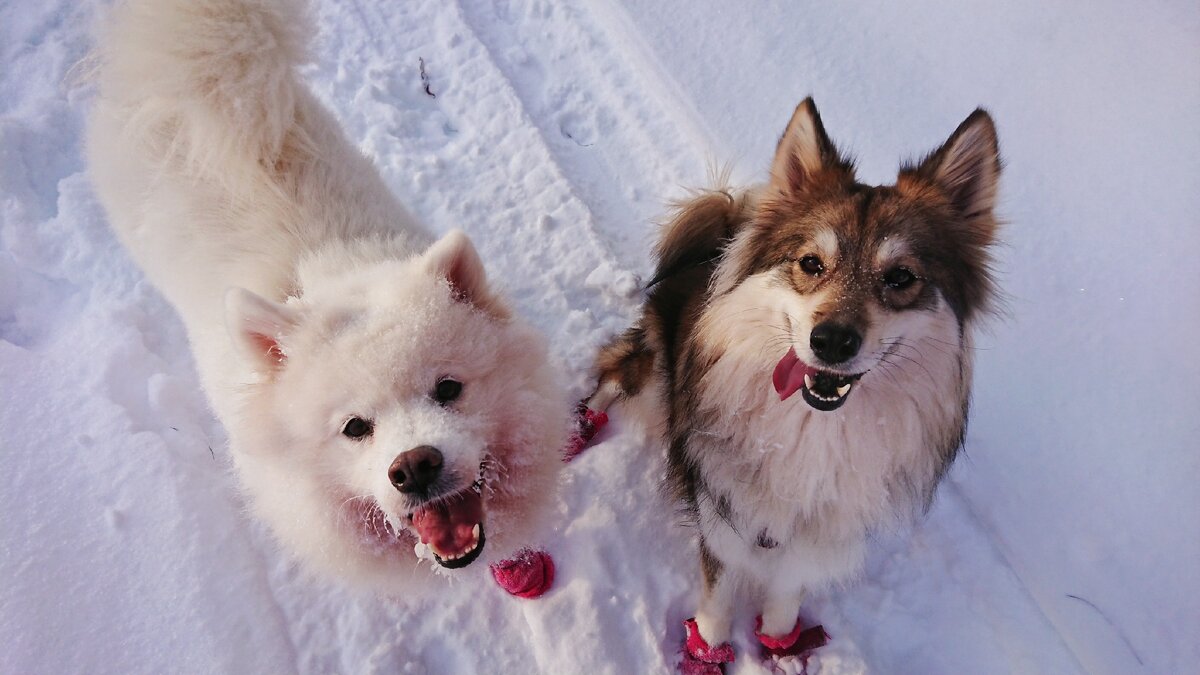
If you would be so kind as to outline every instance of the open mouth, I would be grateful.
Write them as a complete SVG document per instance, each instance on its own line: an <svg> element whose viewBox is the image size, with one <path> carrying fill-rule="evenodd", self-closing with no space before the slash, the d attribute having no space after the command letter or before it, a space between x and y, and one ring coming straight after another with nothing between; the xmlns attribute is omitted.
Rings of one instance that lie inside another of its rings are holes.
<svg viewBox="0 0 1200 675"><path fill-rule="evenodd" d="M410 516L410 520L421 542L428 546L438 564L447 569L459 569L468 566L480 556L485 546L482 466L480 478L467 488L458 492L435 500L416 509Z"/></svg>
<svg viewBox="0 0 1200 675"><path fill-rule="evenodd" d="M782 401L793 395L796 391L800 391L805 402L815 409L821 411L832 411L842 406L853 389L856 382L862 377L863 373L848 375L817 369L800 360L792 348L779 362L773 373L773 384Z"/></svg>

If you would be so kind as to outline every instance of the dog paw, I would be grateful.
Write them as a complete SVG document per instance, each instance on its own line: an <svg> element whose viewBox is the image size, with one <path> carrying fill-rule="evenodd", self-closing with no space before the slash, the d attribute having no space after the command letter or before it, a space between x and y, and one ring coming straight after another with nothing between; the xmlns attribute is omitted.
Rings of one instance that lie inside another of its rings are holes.
<svg viewBox="0 0 1200 675"><path fill-rule="evenodd" d="M679 675L723 675L724 671L723 665L718 663L711 663L699 660L690 654L685 650L681 650L681 660L679 664L678 671Z"/></svg>
<svg viewBox="0 0 1200 675"><path fill-rule="evenodd" d="M685 636L684 663L691 659L704 664L714 665L732 662L736 659L732 645L727 642L714 646L708 644L701 634L695 619L691 618L684 622Z"/></svg>
<svg viewBox="0 0 1200 675"><path fill-rule="evenodd" d="M783 636L772 636L766 635L761 632L762 619L760 615L756 621L755 636L763 646L764 657L781 657L801 655L825 645L830 638L821 625L815 626L805 629L802 620L798 619L791 632Z"/></svg>
<svg viewBox="0 0 1200 675"><path fill-rule="evenodd" d="M547 552L522 549L513 557L491 565L490 569L495 582L510 595L530 599L539 597L549 590L553 583L555 574L555 566L552 558Z"/></svg>
<svg viewBox="0 0 1200 675"><path fill-rule="evenodd" d="M582 453L597 434L608 422L608 416L606 412L593 410L589 408L585 402L580 402L576 408L575 415L575 429L568 441L563 453L563 462L569 462Z"/></svg>

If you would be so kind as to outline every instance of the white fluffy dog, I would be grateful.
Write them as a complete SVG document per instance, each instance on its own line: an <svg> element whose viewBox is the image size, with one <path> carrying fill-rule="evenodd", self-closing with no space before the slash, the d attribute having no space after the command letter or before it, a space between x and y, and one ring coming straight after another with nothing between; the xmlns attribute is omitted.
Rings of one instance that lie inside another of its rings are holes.
<svg viewBox="0 0 1200 675"><path fill-rule="evenodd" d="M414 564L419 554L450 570L502 558L530 542L553 500L570 413L540 337L515 318L489 287L481 260L465 235L455 230L435 243L387 190L377 173L296 77L311 31L302 8L283 0L132 0L116 8L100 49L99 93L87 138L91 175L117 235L186 323L203 386L230 438L231 452L249 503L286 547L317 568L393 592L413 590L412 578L436 567Z"/></svg>

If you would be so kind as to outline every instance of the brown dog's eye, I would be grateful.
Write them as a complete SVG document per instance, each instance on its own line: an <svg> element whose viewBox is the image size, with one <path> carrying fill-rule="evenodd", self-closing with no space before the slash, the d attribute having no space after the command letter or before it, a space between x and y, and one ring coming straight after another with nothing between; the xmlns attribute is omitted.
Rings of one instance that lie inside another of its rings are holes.
<svg viewBox="0 0 1200 675"><path fill-rule="evenodd" d="M809 255L803 257L798 261L801 269L808 275L816 276L824 272L825 268L823 263L820 258L814 255Z"/></svg>
<svg viewBox="0 0 1200 675"><path fill-rule="evenodd" d="M890 288L896 290L903 290L911 286L918 278L908 269L901 267L890 270L886 273L883 278L884 283Z"/></svg>
<svg viewBox="0 0 1200 675"><path fill-rule="evenodd" d="M463 387L462 383L450 378L444 378L439 380L433 393L434 400L441 405L445 405L454 401L460 397Z"/></svg>
<svg viewBox="0 0 1200 675"><path fill-rule="evenodd" d="M373 432L373 423L358 417L352 417L343 425L342 434L351 439L358 440L371 435Z"/></svg>

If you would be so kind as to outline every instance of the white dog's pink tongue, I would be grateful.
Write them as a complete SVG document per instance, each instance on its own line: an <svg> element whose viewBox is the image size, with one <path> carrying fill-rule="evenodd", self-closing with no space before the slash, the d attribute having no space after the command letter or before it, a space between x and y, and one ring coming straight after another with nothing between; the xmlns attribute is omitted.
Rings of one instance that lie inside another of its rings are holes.
<svg viewBox="0 0 1200 675"><path fill-rule="evenodd" d="M436 555L443 559L452 559L473 549L478 542L483 516L482 497L470 489L450 499L414 512L412 522L422 543L428 544Z"/></svg>
<svg viewBox="0 0 1200 675"><path fill-rule="evenodd" d="M794 350L790 348L776 366L772 378L775 390L779 394L781 402L791 396L803 386L805 374L813 375L817 372L798 358Z"/></svg>

